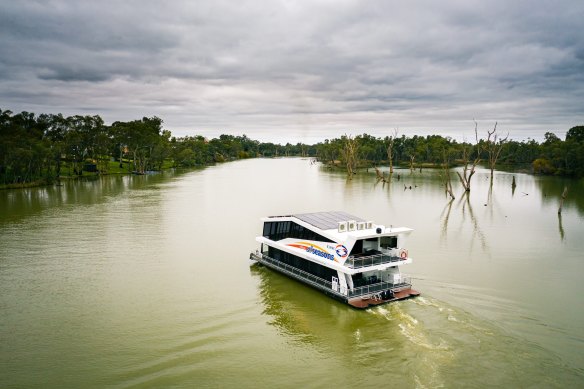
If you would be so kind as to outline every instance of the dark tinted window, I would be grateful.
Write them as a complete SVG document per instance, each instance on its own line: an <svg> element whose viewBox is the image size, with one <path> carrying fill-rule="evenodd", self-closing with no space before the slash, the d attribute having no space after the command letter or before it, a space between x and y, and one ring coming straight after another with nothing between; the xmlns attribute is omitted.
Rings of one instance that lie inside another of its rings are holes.
<svg viewBox="0 0 584 389"><path fill-rule="evenodd" d="M288 221L283 222L264 222L263 236L269 239L276 241L288 238L293 238L326 242L333 242L333 241L321 235L294 222Z"/></svg>
<svg viewBox="0 0 584 389"><path fill-rule="evenodd" d="M395 236L391 236L389 237L381 237L380 242L380 246L385 249L396 248L397 246L397 237Z"/></svg>
<svg viewBox="0 0 584 389"><path fill-rule="evenodd" d="M307 272L320 278L331 281L331 277L338 277L337 271L316 263L296 256L269 246L268 252L268 256L279 261Z"/></svg>

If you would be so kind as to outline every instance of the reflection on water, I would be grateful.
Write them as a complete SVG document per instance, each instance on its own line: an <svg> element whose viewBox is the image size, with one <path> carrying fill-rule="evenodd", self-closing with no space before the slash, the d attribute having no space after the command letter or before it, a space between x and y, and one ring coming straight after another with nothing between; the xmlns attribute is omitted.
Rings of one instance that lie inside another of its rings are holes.
<svg viewBox="0 0 584 389"><path fill-rule="evenodd" d="M343 332L343 328L359 316L359 312L352 309L344 304L330 298L320 292L262 266L257 263L249 267L251 274L259 279L259 290L262 303L264 308L263 313L271 318L269 324L275 326L281 333L293 336L295 340L325 347L331 339L328 339L331 327ZM351 328L344 328L351 332Z"/></svg>
<svg viewBox="0 0 584 389"><path fill-rule="evenodd" d="M543 203L558 209L560 204L563 191L566 186L568 187L568 192L564 202L563 210L566 206L572 209L576 209L581 216L584 216L584 179L575 180L563 178L535 177L534 179L542 198Z"/></svg>
<svg viewBox="0 0 584 389"><path fill-rule="evenodd" d="M470 193L466 191L461 199L462 203L463 203L462 208L462 212L464 217L466 214L465 210L468 210L468 215L473 228L473 233L471 241L474 241L477 237L480 242L483 252L488 252L487 247L487 241L484 234L481 229L478 221L473 212L473 209L470 200Z"/></svg>
<svg viewBox="0 0 584 389"><path fill-rule="evenodd" d="M481 228L478 220L473 211L473 207L470 201L470 192L465 192L457 200L453 199L448 200L440 216L441 218L441 234L440 236L442 240L447 240L448 236L448 227L453 204L456 204L456 211L460 211L461 220L460 224L455 227L457 229L465 228L467 218L472 228L471 243L472 246L477 239L480 244L481 248L484 253L489 254L488 242ZM489 199L492 204L492 194ZM454 235L457 235L456 230Z"/></svg>
<svg viewBox="0 0 584 389"><path fill-rule="evenodd" d="M452 204L454 203L454 199L450 199L446 204L440 216L440 218L442 221L441 235L441 239L443 240L447 238L448 222L450 217L450 213L452 209Z"/></svg>
<svg viewBox="0 0 584 389"><path fill-rule="evenodd" d="M55 207L92 205L98 203L102 203L115 196L126 194L130 191L145 188L153 189L158 183L162 183L177 175L176 171L170 170L160 174L132 176L126 175L98 176L79 179L61 180L59 185L55 185L43 187L8 190L0 190L0 220L11 222L17 221L23 218L37 215L41 212Z"/></svg>

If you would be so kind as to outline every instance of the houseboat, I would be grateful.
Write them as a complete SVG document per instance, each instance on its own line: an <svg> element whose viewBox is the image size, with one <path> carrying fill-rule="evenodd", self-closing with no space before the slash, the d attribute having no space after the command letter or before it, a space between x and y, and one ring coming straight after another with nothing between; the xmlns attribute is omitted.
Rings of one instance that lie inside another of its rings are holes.
<svg viewBox="0 0 584 389"><path fill-rule="evenodd" d="M410 277L401 273L401 266L412 262L405 244L407 236L413 231L409 228L379 225L344 212L317 212L280 216L263 217L263 234L255 239L261 244L259 250L251 253L250 258L270 268L309 285L331 296L356 308L364 308L420 295L411 286Z"/></svg>

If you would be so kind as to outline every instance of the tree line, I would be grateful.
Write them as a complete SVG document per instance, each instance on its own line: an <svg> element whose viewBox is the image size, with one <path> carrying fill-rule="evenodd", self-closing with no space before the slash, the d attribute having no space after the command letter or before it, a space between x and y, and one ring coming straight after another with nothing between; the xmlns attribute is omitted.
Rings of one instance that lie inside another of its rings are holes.
<svg viewBox="0 0 584 389"><path fill-rule="evenodd" d="M209 140L201 136L173 137L170 131L163 129L163 120L157 117L149 117L125 122L117 121L107 126L99 115L78 115L65 117L61 114L36 114L27 112L16 113L0 109L0 185L36 183L50 183L63 176L81 176L85 174L103 174L125 172L139 174L168 167L196 167L230 160L262 156L272 157L281 156L315 156L314 148L300 143L281 145L268 142L264 143L250 139L246 136L221 135L217 138Z"/></svg>
<svg viewBox="0 0 584 389"><path fill-rule="evenodd" d="M427 165L441 166L489 160L489 155L495 145L499 162L514 165L530 165L535 173L564 175L580 177L584 176L584 126L572 127L563 141L551 132L546 133L544 142L538 143L533 140L518 142L496 137L477 138L475 143L459 142L441 135L398 137L397 131L383 138L364 134L353 137L348 135L311 145L301 143L284 145L253 140L245 136L222 135L210 140L200 136L173 137L170 131L163 129L163 120L154 116L125 122L117 121L107 126L99 115L77 115L66 117L60 114L36 114L27 112L15 113L0 109L0 185L36 183L49 183L63 176L80 176L84 174L101 174L128 172L139 174L168 167L193 167L237 159L257 157L302 156L315 158L326 164L343 166L351 175L358 167L388 165L405 165L411 168Z"/></svg>
<svg viewBox="0 0 584 389"><path fill-rule="evenodd" d="M568 130L564 141L549 131L545 134L543 142L539 143L532 139L520 142L508 139L508 135L503 137L498 134L496 126L482 135L475 129L475 140L471 142L458 142L452 138L435 135L406 137L405 135L398 136L397 130L383 138L364 134L353 137L346 135L319 143L314 146L319 160L330 165L339 165L347 169L349 174L359 167L389 166L391 173L395 164L412 169L424 167L465 166L470 169L477 164L483 164L492 171L497 164L530 169L533 173L577 177L584 177L584 126L576 126Z"/></svg>

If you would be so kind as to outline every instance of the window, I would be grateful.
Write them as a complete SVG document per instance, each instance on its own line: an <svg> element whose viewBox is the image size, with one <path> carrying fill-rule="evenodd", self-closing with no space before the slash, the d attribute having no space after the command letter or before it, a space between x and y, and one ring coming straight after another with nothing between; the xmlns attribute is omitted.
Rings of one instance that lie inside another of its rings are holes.
<svg viewBox="0 0 584 389"><path fill-rule="evenodd" d="M335 243L333 241L321 235L294 222L288 221L284 221L280 222L264 222L263 236L269 239L276 241L288 238L293 238Z"/></svg>
<svg viewBox="0 0 584 389"><path fill-rule="evenodd" d="M332 276L338 277L337 271L316 263L296 256L269 246L268 252L268 256L279 261L309 273L320 278L330 281Z"/></svg>
<svg viewBox="0 0 584 389"><path fill-rule="evenodd" d="M396 248L397 246L397 236L390 236L388 237L381 237L380 240L380 246L385 249L389 249Z"/></svg>
<svg viewBox="0 0 584 389"><path fill-rule="evenodd" d="M363 240L357 240L354 245L350 252L349 256L360 254L363 252Z"/></svg>

